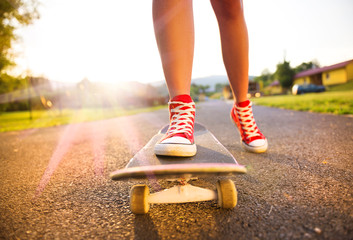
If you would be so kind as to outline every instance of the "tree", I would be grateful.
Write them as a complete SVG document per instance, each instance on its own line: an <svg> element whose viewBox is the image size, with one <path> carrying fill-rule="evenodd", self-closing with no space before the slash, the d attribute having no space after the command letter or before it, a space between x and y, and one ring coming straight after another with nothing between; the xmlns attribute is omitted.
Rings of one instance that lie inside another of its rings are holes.
<svg viewBox="0 0 353 240"><path fill-rule="evenodd" d="M207 89L211 88L210 87L209 85L200 85L198 86L200 91L200 92L206 94Z"/></svg>
<svg viewBox="0 0 353 240"><path fill-rule="evenodd" d="M275 77L280 83L283 88L288 88L292 85L293 81L293 78L295 73L294 69L291 68L290 63L285 60L283 61L285 62L277 64L277 69L275 73Z"/></svg>
<svg viewBox="0 0 353 240"><path fill-rule="evenodd" d="M319 63L318 62L314 60L315 61L305 62L304 62L299 65L294 69L295 73L297 73L311 69L320 67Z"/></svg>
<svg viewBox="0 0 353 240"><path fill-rule="evenodd" d="M0 73L4 73L3 72L7 66L13 65L12 57L10 52L12 45L13 41L16 41L19 37L14 33L17 28L31 24L34 20L40 18L37 10L38 4L37 0L1 0L0 3Z"/></svg>
<svg viewBox="0 0 353 240"><path fill-rule="evenodd" d="M23 91L23 86L26 85L26 78L13 77L5 73L4 73L0 75L0 113L3 111L9 111L24 110L28 107L27 102L28 101L19 100L15 100L18 99L22 99L21 96L23 96L24 92Z"/></svg>
<svg viewBox="0 0 353 240"><path fill-rule="evenodd" d="M7 67L15 65L14 64L11 54L12 43L19 38L15 33L15 30L23 26L31 24L34 20L40 18L37 10L38 4L37 0L0 0L0 94L4 93L8 93L16 90L25 88L27 78L15 77L8 75L5 71ZM27 103L24 101L15 101L11 103L11 96L14 94L9 94L10 99L3 102L2 100L0 106L0 111L9 110L22 110L27 107Z"/></svg>
<svg viewBox="0 0 353 240"><path fill-rule="evenodd" d="M222 92L224 87L228 85L229 84L223 83L217 83L215 86L215 92Z"/></svg>
<svg viewBox="0 0 353 240"><path fill-rule="evenodd" d="M268 86L274 79L274 74L271 73L268 69L264 69L261 74L261 75L254 78L255 83L256 82L260 82L258 83L262 82L264 87Z"/></svg>
<svg viewBox="0 0 353 240"><path fill-rule="evenodd" d="M191 83L190 94L193 99L198 99L199 94L201 93L206 94L207 90L210 86L208 85L198 85L193 83L192 85Z"/></svg>
<svg viewBox="0 0 353 240"><path fill-rule="evenodd" d="M200 91L198 85L197 85L193 83L192 83L190 87L190 94L192 98L196 100L197 98L198 100L198 96Z"/></svg>

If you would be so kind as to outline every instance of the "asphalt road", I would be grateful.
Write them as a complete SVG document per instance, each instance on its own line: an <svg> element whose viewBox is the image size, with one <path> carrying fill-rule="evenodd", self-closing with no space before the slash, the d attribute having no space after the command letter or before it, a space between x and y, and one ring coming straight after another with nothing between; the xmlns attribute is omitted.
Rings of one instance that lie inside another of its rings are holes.
<svg viewBox="0 0 353 240"><path fill-rule="evenodd" d="M254 154L245 152L240 145L239 135L229 119L230 103L212 101L197 105L197 121L207 126L238 160L242 164L250 166L248 174L232 177L238 189L238 206L231 210L218 209L216 202L158 205L154 205L146 216L134 216L129 209L129 188L137 182L116 182L109 179L109 172L124 167L129 160L168 120L168 114L166 110L95 122L41 129L2 133L0 139L0 239L189 239L353 239L353 118L347 117L294 111L255 106L254 111L258 125L269 141L269 151L264 154ZM195 185L213 188L218 178L196 180ZM161 181L161 186L167 186L171 184Z"/></svg>

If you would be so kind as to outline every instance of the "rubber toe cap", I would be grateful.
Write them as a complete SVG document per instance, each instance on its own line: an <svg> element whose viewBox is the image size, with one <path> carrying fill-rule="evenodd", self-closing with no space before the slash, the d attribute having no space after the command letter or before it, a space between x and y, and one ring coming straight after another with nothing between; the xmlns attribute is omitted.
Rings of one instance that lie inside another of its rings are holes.
<svg viewBox="0 0 353 240"><path fill-rule="evenodd" d="M192 144L187 138L181 137L175 136L177 137L174 137L168 138L160 142L163 144Z"/></svg>
<svg viewBox="0 0 353 240"><path fill-rule="evenodd" d="M249 142L249 146L254 147L261 147L265 145L266 145L266 140L262 139L258 139L256 140L255 140L250 143Z"/></svg>

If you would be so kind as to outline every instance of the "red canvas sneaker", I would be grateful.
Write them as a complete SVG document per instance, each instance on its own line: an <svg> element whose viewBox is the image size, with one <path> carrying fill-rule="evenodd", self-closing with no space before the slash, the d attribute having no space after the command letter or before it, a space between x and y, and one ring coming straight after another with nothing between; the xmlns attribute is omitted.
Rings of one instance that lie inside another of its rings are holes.
<svg viewBox="0 0 353 240"><path fill-rule="evenodd" d="M189 95L180 95L175 97L169 102L170 124L169 128L167 132L163 138L155 145L155 155L171 156L188 157L196 155L196 145L194 142L194 130L195 108L195 104Z"/></svg>
<svg viewBox="0 0 353 240"><path fill-rule="evenodd" d="M268 143L266 138L260 131L257 126L254 119L252 109L252 104L248 99L247 101L241 102L233 106L230 114L231 118L237 127L240 133L243 147L250 152L261 153L266 151L268 147Z"/></svg>

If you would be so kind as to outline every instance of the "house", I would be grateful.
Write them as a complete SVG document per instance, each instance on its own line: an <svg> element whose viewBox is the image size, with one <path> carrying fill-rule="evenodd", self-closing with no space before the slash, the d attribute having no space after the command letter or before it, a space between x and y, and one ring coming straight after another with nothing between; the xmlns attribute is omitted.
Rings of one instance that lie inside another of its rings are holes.
<svg viewBox="0 0 353 240"><path fill-rule="evenodd" d="M334 65L302 71L294 76L293 84L297 84L301 85L304 84L308 84L325 85L325 86L341 84L353 80L353 59L348 61L342 62Z"/></svg>
<svg viewBox="0 0 353 240"><path fill-rule="evenodd" d="M255 82L253 76L249 76L248 94L247 97L249 98L253 96L258 97L262 96L261 95L260 90L262 90L263 86L262 88L263 83ZM222 90L223 98L226 99L233 99L233 93L231 88L230 85L225 85Z"/></svg>
<svg viewBox="0 0 353 240"><path fill-rule="evenodd" d="M275 95L282 94L284 92L282 87L281 86L280 82L277 80L273 81L269 86L267 86L264 90L265 95Z"/></svg>

